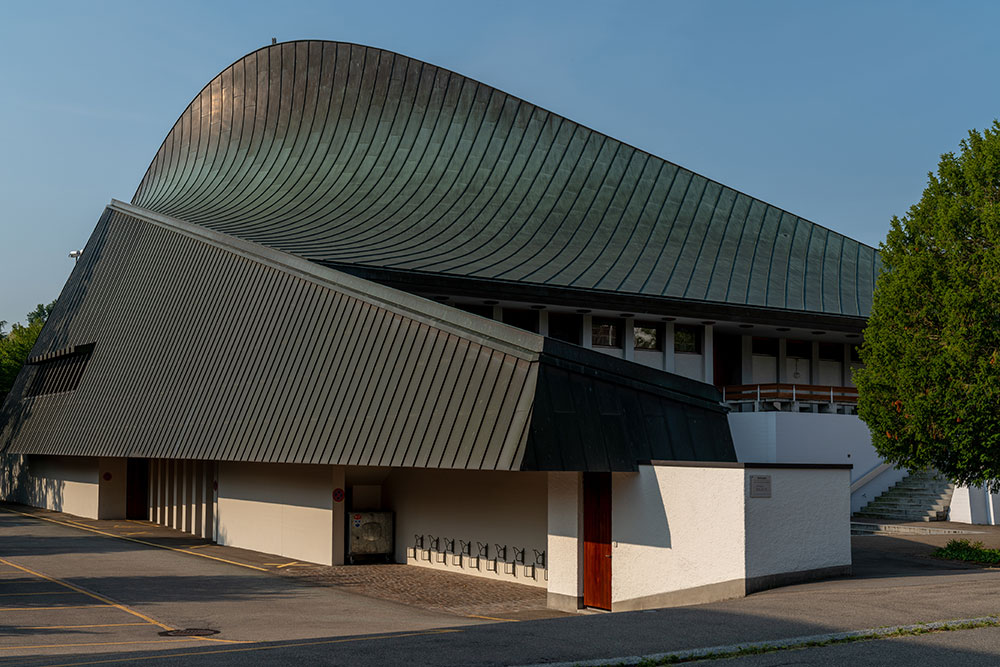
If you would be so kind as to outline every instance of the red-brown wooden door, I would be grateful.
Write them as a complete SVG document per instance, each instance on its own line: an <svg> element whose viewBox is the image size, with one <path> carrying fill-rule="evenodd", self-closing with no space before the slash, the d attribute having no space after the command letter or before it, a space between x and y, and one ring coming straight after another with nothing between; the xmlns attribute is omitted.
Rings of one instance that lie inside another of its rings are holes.
<svg viewBox="0 0 1000 667"><path fill-rule="evenodd" d="M611 547L611 473L584 473L584 480L584 602L584 606L611 610L611 574L612 570Z"/></svg>

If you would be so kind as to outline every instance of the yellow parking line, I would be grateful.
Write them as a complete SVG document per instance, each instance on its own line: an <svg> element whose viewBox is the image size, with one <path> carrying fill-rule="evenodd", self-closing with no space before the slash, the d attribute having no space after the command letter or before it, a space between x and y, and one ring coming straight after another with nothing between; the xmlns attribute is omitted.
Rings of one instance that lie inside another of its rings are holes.
<svg viewBox="0 0 1000 667"><path fill-rule="evenodd" d="M467 617L472 618L482 619L495 621L512 622L518 622L518 619L513 619L492 617L479 615L467 615Z"/></svg>
<svg viewBox="0 0 1000 667"><path fill-rule="evenodd" d="M173 643L191 641L192 638L174 638L170 639L129 641L115 642L100 642L74 643L39 645L11 646L1 646L0 650L36 649L93 646L106 646L136 644Z"/></svg>
<svg viewBox="0 0 1000 667"><path fill-rule="evenodd" d="M76 594L72 591L46 591L44 592L34 592L12 593L0 593L0 597L11 596L30 596L53 595L61 595Z"/></svg>
<svg viewBox="0 0 1000 667"><path fill-rule="evenodd" d="M183 549L162 545L99 530L82 524L76 525L51 518L4 508L0 508L3 511L53 523L85 530L105 536L153 547L197 556L267 573L266 568L256 566Z"/></svg>
<svg viewBox="0 0 1000 667"><path fill-rule="evenodd" d="M25 611L44 610L67 609L97 608L106 607L113 607L118 606L113 604L92 604L88 605L73 605L51 606L17 607L0 607L0 611Z"/></svg>
<svg viewBox="0 0 1000 667"><path fill-rule="evenodd" d="M91 592L41 573L34 571L1 558L0 562L9 566L14 567L34 576L42 578L80 593L111 606L115 607L123 611L162 628L168 630L173 629L168 626L158 622L147 616L124 606L105 597Z"/></svg>
<svg viewBox="0 0 1000 667"><path fill-rule="evenodd" d="M328 640L301 642L273 645L246 647L236 647L202 651L188 651L184 653L143 656L138 656L79 662L51 664L45 667L73 667L79 665L105 664L127 662L134 662L192 656L213 655L231 653L273 650L287 648L328 645L343 643L370 641L442 634L458 633L463 631L456 629L440 629L435 630L389 635L378 635Z"/></svg>
<svg viewBox="0 0 1000 667"><path fill-rule="evenodd" d="M197 545L193 545L185 547L182 547L182 549L197 549L212 546L211 544L201 544Z"/></svg>
<svg viewBox="0 0 1000 667"><path fill-rule="evenodd" d="M37 630L60 629L75 629L92 628L113 627L140 626L151 625L147 622L135 622L131 623L101 624L67 625L37 626L18 626L18 630Z"/></svg>
<svg viewBox="0 0 1000 667"><path fill-rule="evenodd" d="M136 531L132 532L122 533L124 535L129 536L136 535L147 534L150 532L148 531Z"/></svg>

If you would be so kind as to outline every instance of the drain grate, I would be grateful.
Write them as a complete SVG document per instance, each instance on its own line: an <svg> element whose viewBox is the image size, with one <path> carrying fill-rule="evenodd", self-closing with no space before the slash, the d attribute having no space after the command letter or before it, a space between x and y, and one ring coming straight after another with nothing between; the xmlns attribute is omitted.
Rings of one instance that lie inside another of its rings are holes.
<svg viewBox="0 0 1000 667"><path fill-rule="evenodd" d="M194 637L209 636L219 634L218 630L202 628L188 628L186 629L177 629L169 630L158 633L160 636L175 637Z"/></svg>

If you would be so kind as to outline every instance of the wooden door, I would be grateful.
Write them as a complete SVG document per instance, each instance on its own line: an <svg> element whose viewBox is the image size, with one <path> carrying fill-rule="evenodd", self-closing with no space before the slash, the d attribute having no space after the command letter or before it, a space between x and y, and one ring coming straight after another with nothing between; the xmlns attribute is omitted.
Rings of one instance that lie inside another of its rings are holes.
<svg viewBox="0 0 1000 667"><path fill-rule="evenodd" d="M142 458L128 458L127 463L126 490L126 519L149 520L148 512L149 476L149 460Z"/></svg>
<svg viewBox="0 0 1000 667"><path fill-rule="evenodd" d="M611 610L611 582L612 564L611 541L611 473L584 473L584 606Z"/></svg>

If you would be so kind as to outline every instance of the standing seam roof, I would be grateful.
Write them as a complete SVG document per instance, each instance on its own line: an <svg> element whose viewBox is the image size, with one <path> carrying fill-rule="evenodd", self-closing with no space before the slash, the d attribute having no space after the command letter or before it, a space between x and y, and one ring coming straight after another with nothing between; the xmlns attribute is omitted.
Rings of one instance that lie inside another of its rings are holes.
<svg viewBox="0 0 1000 667"><path fill-rule="evenodd" d="M874 249L465 76L385 50L339 42L301 41L268 46L243 57L212 80L185 110L155 156L134 197L133 204L328 265L372 267L413 273L510 281L529 284L866 318L880 261Z"/></svg>

